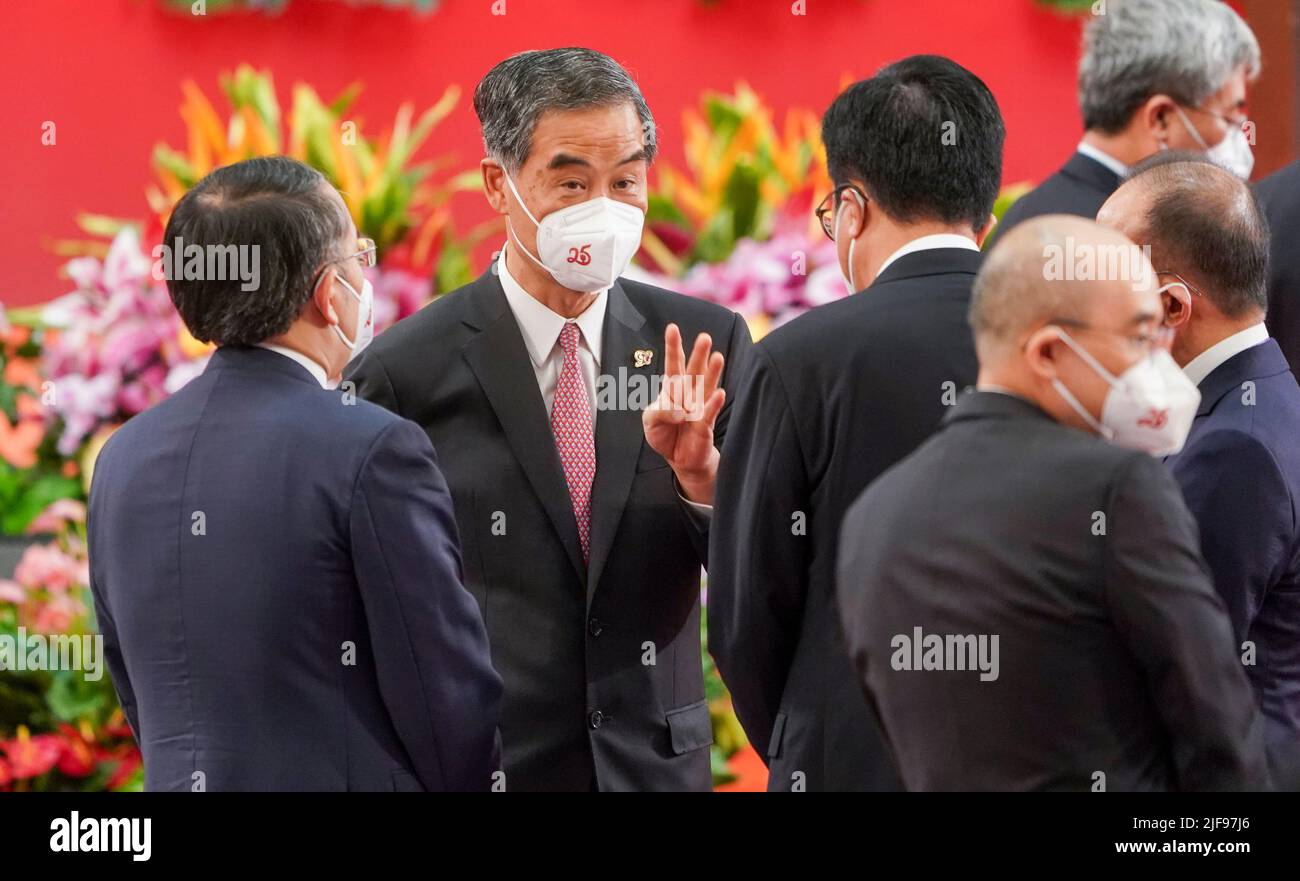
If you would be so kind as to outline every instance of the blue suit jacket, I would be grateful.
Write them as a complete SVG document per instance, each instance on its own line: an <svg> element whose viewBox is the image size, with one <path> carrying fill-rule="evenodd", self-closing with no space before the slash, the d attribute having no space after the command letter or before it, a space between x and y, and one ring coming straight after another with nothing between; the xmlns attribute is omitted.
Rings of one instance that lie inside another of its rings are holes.
<svg viewBox="0 0 1300 881"><path fill-rule="evenodd" d="M1248 641L1255 645L1255 663L1244 667L1260 701L1277 786L1297 786L1300 767L1300 389L1278 344L1272 339L1229 358L1200 383L1202 400L1185 448L1167 461L1200 528L1202 550L1230 616L1238 644Z"/></svg>
<svg viewBox="0 0 1300 881"><path fill-rule="evenodd" d="M501 683L491 664L478 605L460 583L461 561L450 496L424 431L376 406L322 388L303 367L263 348L219 348L205 372L167 400L126 423L108 442L95 467L88 520L92 588L109 671L141 750L149 790L486 790L499 757L496 739Z"/></svg>

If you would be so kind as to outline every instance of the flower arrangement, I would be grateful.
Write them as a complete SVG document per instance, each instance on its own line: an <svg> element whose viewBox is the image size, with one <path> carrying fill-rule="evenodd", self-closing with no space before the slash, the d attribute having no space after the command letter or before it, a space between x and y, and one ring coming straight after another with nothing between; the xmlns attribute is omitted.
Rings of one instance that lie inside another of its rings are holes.
<svg viewBox="0 0 1300 881"><path fill-rule="evenodd" d="M28 546L11 579L0 580L0 791L109 790L141 789L143 765L98 652L98 659L83 658L79 669L49 669L60 665L26 661L31 640L71 640L89 644L96 632L91 609L85 529L85 506L79 502L64 499L51 505L29 525L29 533L54 533L54 541Z"/></svg>

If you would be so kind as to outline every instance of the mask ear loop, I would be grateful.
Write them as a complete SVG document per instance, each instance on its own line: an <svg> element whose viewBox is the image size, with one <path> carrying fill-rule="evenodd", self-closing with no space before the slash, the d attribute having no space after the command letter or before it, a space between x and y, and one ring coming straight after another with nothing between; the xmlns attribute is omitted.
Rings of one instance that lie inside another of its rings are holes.
<svg viewBox="0 0 1300 881"><path fill-rule="evenodd" d="M1053 378L1052 385L1055 390L1096 433L1108 441L1114 437L1114 430L1105 425L1090 413L1059 378ZM1061 339L1083 360L1114 388L1119 384L1117 379L1089 353L1075 342L1065 330L1057 326Z"/></svg>
<svg viewBox="0 0 1300 881"><path fill-rule="evenodd" d="M853 289L853 293L857 293L858 289L853 278L853 265L854 247L856 243L856 237L850 240L847 258L848 258L848 276L849 286ZM849 189L844 192L851 193L859 202L861 208L865 211L865 204L858 195L856 191ZM838 235L838 223L844 204L843 200L836 212L835 227Z"/></svg>
<svg viewBox="0 0 1300 881"><path fill-rule="evenodd" d="M1183 122L1185 127L1195 140L1202 150L1209 152L1210 148L1194 125L1190 121L1183 111L1181 107L1175 105L1175 110L1179 115Z"/></svg>
<svg viewBox="0 0 1300 881"><path fill-rule="evenodd" d="M336 273L336 280L340 282L358 301L358 326L357 330L359 335L362 324L362 319L360 313L360 307L364 302L364 298L340 275ZM331 324L332 328L341 341L347 346L350 351L355 351L357 343L356 340L349 340L343 332L339 323Z"/></svg>
<svg viewBox="0 0 1300 881"><path fill-rule="evenodd" d="M506 221L512 238L521 251L531 260L550 275L558 282L558 277L555 272L530 251L524 247L513 230L513 226L507 215ZM540 224L531 213L520 196L509 173L505 173L505 178L510 189L514 196L516 201L530 221L540 230Z"/></svg>

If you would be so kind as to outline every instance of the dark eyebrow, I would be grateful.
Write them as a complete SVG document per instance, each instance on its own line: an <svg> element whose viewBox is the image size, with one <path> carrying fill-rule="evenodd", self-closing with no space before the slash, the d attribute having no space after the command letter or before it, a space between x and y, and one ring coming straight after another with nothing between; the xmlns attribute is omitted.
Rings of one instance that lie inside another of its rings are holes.
<svg viewBox="0 0 1300 881"><path fill-rule="evenodd" d="M591 167L590 163L583 158L563 153L559 153L554 156L548 164L547 169L551 170L574 165L586 167Z"/></svg>
<svg viewBox="0 0 1300 881"><path fill-rule="evenodd" d="M1130 320L1129 326L1135 326L1157 320L1158 316L1154 313L1142 312L1144 313L1140 313Z"/></svg>
<svg viewBox="0 0 1300 881"><path fill-rule="evenodd" d="M564 153L557 153L550 161L547 167L549 171L569 166L579 166L588 168L592 167L590 162L580 157ZM643 148L619 162L619 166L647 159L648 155L646 149Z"/></svg>

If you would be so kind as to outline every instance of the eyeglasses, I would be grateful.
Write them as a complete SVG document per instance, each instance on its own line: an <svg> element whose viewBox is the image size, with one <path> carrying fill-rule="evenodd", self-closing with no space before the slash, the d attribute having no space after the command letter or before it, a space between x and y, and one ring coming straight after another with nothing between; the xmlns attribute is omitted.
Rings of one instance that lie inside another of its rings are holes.
<svg viewBox="0 0 1300 881"><path fill-rule="evenodd" d="M1144 355L1151 355L1158 349L1168 350L1173 340L1174 329L1160 324L1150 331L1140 331L1134 335L1125 331L1094 327L1086 323L1071 319L1056 319L1048 322L1048 324L1068 327L1072 330L1119 337Z"/></svg>
<svg viewBox="0 0 1300 881"><path fill-rule="evenodd" d="M1184 109L1194 112L1205 114L1213 117L1226 125L1230 129L1242 129L1249 120L1245 115L1239 118L1234 118L1223 115L1214 111L1199 107L1187 107Z"/></svg>
<svg viewBox="0 0 1300 881"><path fill-rule="evenodd" d="M814 212L824 233L830 241L835 241L835 217L834 212L838 207L842 194L846 191L851 190L859 195L864 203L868 200L864 192L851 182L837 187L823 199Z"/></svg>
<svg viewBox="0 0 1300 881"><path fill-rule="evenodd" d="M1202 296L1206 296L1205 292L1189 282L1185 280L1182 276L1175 272L1170 270L1156 270L1155 273L1157 276L1170 275L1177 279L1177 282L1187 288L1189 292Z"/></svg>
<svg viewBox="0 0 1300 881"><path fill-rule="evenodd" d="M357 241L358 251L351 255L341 259L344 260L358 258L362 268L371 268L376 265L377 255L377 246L373 239L366 237L360 237Z"/></svg>
<svg viewBox="0 0 1300 881"><path fill-rule="evenodd" d="M358 250L347 256L326 262L315 275L310 288L314 290L325 270L332 265L350 260L357 259L362 270L374 267L377 262L377 245L373 239L366 237L359 237L356 243Z"/></svg>

